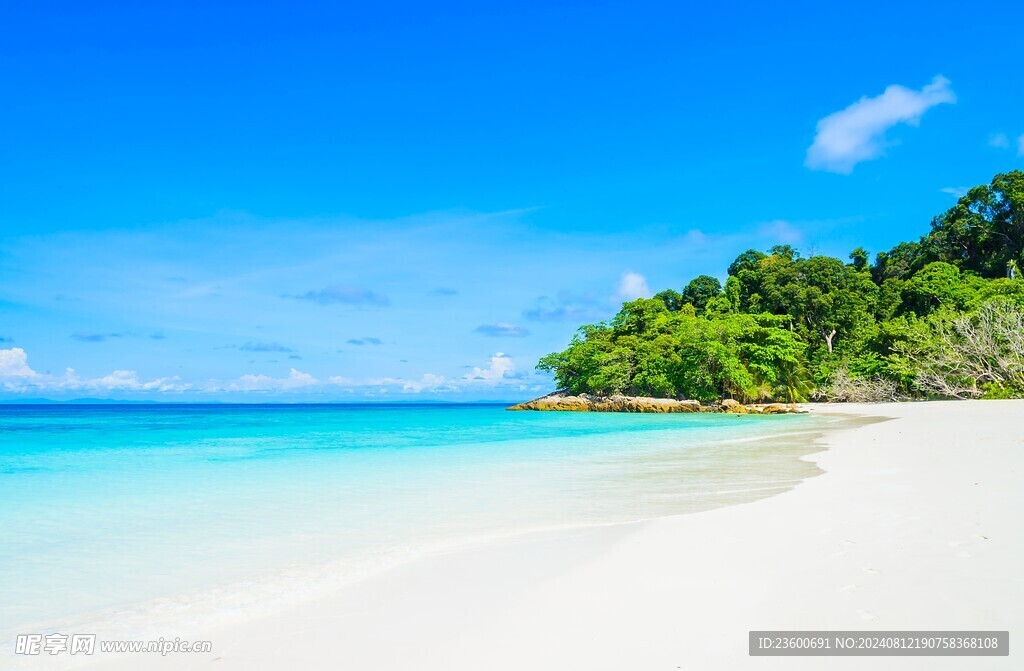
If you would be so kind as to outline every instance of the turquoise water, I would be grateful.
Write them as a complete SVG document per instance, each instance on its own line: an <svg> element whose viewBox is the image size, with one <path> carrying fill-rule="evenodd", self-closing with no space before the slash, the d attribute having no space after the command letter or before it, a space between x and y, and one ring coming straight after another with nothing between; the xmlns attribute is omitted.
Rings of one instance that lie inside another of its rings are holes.
<svg viewBox="0 0 1024 671"><path fill-rule="evenodd" d="M332 406L176 405L98 406L0 406L0 641L16 633L129 614L140 621L153 616L225 611L225 603L240 614L352 579L426 551L526 531L620 522L701 509L780 491L814 471L795 457L809 451L806 435L768 443L753 438L813 431L821 421L804 416L761 417L507 412L500 406Z"/></svg>

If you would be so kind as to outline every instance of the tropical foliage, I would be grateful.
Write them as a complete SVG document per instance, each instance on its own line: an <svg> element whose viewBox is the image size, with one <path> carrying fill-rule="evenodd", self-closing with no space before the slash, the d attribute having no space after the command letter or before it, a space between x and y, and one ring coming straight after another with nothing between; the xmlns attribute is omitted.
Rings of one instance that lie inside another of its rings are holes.
<svg viewBox="0 0 1024 671"><path fill-rule="evenodd" d="M708 275L694 278L680 291L670 290L626 303L610 321L581 327L566 349L542 358L537 368L552 372L559 386L575 393L646 395L707 400L722 399L803 401L816 396L836 400L870 400L922 396L971 397L1024 397L1024 212L1024 171L997 175L989 185L972 188L956 205L933 220L930 231L916 242L903 243L877 255L873 265L863 247L851 251L848 262L822 255L803 256L789 245L742 252L729 267L725 285Z"/></svg>

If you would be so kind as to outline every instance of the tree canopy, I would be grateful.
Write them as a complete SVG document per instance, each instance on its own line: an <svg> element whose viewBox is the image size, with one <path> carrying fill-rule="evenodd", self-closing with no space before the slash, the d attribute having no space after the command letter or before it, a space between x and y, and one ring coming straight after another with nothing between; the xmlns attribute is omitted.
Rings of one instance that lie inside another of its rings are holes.
<svg viewBox="0 0 1024 671"><path fill-rule="evenodd" d="M648 395L706 400L722 399L802 401L812 397L841 398L852 390L871 396L1024 396L1024 377L1016 366L1024 356L1024 334L1011 333L1024 311L1024 172L997 174L990 184L972 188L951 208L931 221L931 230L915 242L905 242L877 255L873 264L863 246L851 251L848 263L822 254L805 257L787 244L766 251L746 250L729 266L724 286L717 278L701 274L678 291L669 288L651 298L628 301L610 321L581 327L566 349L542 358L537 368L553 373L558 386L575 393ZM970 358L999 363L999 374L963 363Z"/></svg>

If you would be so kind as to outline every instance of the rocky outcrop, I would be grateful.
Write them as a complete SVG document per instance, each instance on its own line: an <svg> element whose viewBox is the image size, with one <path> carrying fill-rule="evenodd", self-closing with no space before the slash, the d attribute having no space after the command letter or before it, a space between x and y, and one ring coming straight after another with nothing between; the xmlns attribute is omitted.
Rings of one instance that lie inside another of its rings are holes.
<svg viewBox="0 0 1024 671"><path fill-rule="evenodd" d="M605 397L586 394L570 395L563 392L557 392L547 396L512 406L508 410L541 410L597 412L645 412L668 413L692 413L701 411L701 405L698 401L688 400L682 401L649 397L632 397L621 395Z"/></svg>
<svg viewBox="0 0 1024 671"><path fill-rule="evenodd" d="M687 413L704 412L722 412L738 414L780 414L802 412L795 404L757 404L745 405L733 399L726 399L721 402L704 405L694 400L682 400L648 397L634 397L617 394L605 397L587 394L571 395L564 392L557 392L543 397L511 406L508 410L566 411L589 412Z"/></svg>

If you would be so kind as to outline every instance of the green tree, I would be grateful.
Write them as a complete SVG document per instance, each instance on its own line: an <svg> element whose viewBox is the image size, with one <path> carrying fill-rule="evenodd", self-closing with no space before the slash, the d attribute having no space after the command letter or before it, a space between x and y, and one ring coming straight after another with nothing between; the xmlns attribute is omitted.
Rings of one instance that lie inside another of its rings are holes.
<svg viewBox="0 0 1024 671"><path fill-rule="evenodd" d="M962 281L960 270L954 265L939 261L930 263L916 273L906 282L904 291L909 308L916 314L925 315L944 307L951 309L963 308L970 300L965 294L966 285Z"/></svg>
<svg viewBox="0 0 1024 671"><path fill-rule="evenodd" d="M667 289L656 294L652 297L662 301L668 311L677 311L683 307L687 302L683 295L676 291L671 289Z"/></svg>
<svg viewBox="0 0 1024 671"><path fill-rule="evenodd" d="M682 292L683 300L693 305L698 315L702 313L705 309L710 301L722 295L723 289L721 284L718 279L707 275L700 275L689 282Z"/></svg>
<svg viewBox="0 0 1024 671"><path fill-rule="evenodd" d="M889 279L905 280L923 267L925 263L921 250L921 244L917 242L905 242L899 244L888 252L879 252L876 256L876 261L871 270L874 281L879 284Z"/></svg>
<svg viewBox="0 0 1024 671"><path fill-rule="evenodd" d="M862 247L857 247L850 253L849 257L855 270L860 271L866 270L868 268L869 260L869 253Z"/></svg>

